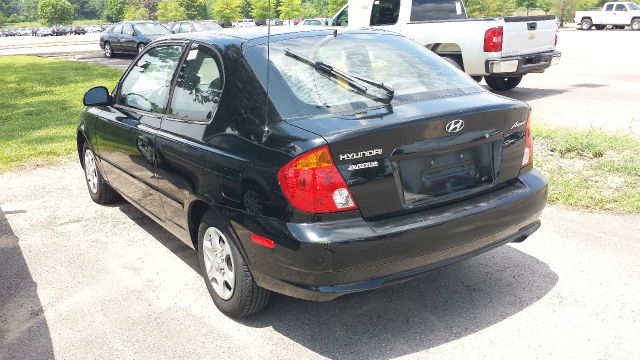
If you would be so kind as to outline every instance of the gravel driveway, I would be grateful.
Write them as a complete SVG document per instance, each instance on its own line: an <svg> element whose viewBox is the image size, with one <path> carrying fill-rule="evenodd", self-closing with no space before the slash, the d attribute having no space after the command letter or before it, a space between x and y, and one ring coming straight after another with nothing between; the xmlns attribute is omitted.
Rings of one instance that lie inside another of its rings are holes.
<svg viewBox="0 0 640 360"><path fill-rule="evenodd" d="M627 359L640 357L637 341L640 336L640 234L640 217L581 213L550 206L544 213L542 229L524 243L505 246L465 262L451 265L409 282L375 291L347 296L331 302L315 303L275 295L267 311L248 320L234 321L220 314L215 308L198 273L196 254L137 210L124 202L106 208L92 203L87 193L80 168L74 161L59 166L0 174L0 359L60 358L69 359L104 358L170 358L265 359L361 358L382 359L404 356L411 358L570 359Z"/></svg>

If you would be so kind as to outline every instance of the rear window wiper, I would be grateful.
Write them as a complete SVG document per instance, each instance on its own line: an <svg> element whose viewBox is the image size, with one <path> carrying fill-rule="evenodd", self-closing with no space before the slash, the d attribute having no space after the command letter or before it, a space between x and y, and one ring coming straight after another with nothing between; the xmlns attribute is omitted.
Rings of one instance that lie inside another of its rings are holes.
<svg viewBox="0 0 640 360"><path fill-rule="evenodd" d="M334 68L330 65L323 62L317 61L315 62L289 50L290 49L285 49L285 55L290 57L307 65L326 75L344 82L352 88L368 98L372 100L381 102L385 104L390 104L394 96L394 90L383 83L357 76L348 74ZM382 90L386 92L386 98L381 98L373 95L369 93L367 87L360 83L365 83Z"/></svg>

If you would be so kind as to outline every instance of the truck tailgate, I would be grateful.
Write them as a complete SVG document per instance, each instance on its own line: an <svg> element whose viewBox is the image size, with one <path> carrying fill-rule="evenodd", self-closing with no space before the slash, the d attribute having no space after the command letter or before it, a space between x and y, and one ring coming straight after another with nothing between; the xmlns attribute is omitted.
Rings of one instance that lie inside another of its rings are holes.
<svg viewBox="0 0 640 360"><path fill-rule="evenodd" d="M555 49L555 43L557 28L555 16L529 16L527 17L508 17L504 18L505 23L503 31L503 45L502 56L510 56L552 51Z"/></svg>

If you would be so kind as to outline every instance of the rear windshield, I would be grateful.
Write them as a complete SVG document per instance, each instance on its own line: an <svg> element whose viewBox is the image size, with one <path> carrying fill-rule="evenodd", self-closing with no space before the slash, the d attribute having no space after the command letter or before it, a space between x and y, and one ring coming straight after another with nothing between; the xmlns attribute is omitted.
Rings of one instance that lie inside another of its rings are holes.
<svg viewBox="0 0 640 360"><path fill-rule="evenodd" d="M140 32L142 35L164 35L171 34L171 33L168 29L163 26L159 24L153 23L137 23L139 24L135 24L135 26L136 30Z"/></svg>
<svg viewBox="0 0 640 360"><path fill-rule="evenodd" d="M387 94L386 90L364 83L359 83L367 89L368 97L339 80L326 75L305 63L285 54L287 50L315 62L323 62L344 73L381 83L394 90L392 104L424 100L439 97L468 94L484 91L475 81L430 51L408 39L390 34L365 34L350 33L344 34L298 38L271 43L270 58L269 95L282 116L287 118L336 113L351 112L383 105L374 98L384 99ZM265 87L267 83L265 65L267 54L266 43L245 50L249 62Z"/></svg>
<svg viewBox="0 0 640 360"><path fill-rule="evenodd" d="M627 7L628 6L630 10L640 10L640 5L633 3L627 3Z"/></svg>

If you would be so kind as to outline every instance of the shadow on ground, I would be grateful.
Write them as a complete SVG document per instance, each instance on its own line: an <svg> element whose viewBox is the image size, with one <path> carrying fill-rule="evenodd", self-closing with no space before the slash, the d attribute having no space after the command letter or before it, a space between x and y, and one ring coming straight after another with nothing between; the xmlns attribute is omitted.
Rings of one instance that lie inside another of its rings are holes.
<svg viewBox="0 0 640 360"><path fill-rule="evenodd" d="M558 89L550 89L532 88L518 87L512 90L498 92L496 91L492 91L493 93L522 101L528 101L541 99L565 93L568 90ZM491 88L486 87L490 92Z"/></svg>
<svg viewBox="0 0 640 360"><path fill-rule="evenodd" d="M558 276L544 263L516 248L526 246L526 242L522 244L504 246L467 261L455 264L433 271L422 277L400 284L373 291L348 295L329 302L311 302L274 294L269 305L264 312L248 319L239 320L244 325L259 328L271 327L279 333L322 356L341 359L350 358L385 359L411 354L456 340L491 326L512 316L525 309L545 296L558 283ZM131 205L124 203L118 206L122 211L194 270L198 271L198 260L195 252ZM508 341L508 337L518 334L505 334L505 338L495 341Z"/></svg>
<svg viewBox="0 0 640 360"><path fill-rule="evenodd" d="M0 359L54 359L54 353L49 330L37 290L37 286L32 277L19 245L19 240L13 231L4 213L0 208ZM17 215L25 211L15 211Z"/></svg>

